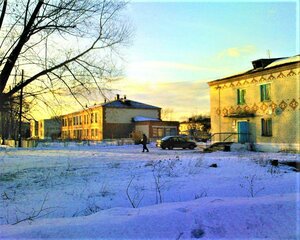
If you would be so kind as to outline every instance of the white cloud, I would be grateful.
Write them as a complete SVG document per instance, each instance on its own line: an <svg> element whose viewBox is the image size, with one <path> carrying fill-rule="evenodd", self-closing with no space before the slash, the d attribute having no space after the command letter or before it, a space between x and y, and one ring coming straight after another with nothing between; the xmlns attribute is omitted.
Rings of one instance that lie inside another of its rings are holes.
<svg viewBox="0 0 300 240"><path fill-rule="evenodd" d="M183 82L185 81L177 82L162 82L158 83L150 82L138 82L132 79L124 79L113 87L119 89L119 93L122 95L126 95L128 99L139 101L152 105L154 105L163 108L168 108L173 110L173 120L181 120L185 117L189 117L195 114L205 113L209 112L210 107L209 102L209 89L206 81L195 81Z"/></svg>
<svg viewBox="0 0 300 240"><path fill-rule="evenodd" d="M218 58L228 58L226 57L234 58L238 58L244 56L250 55L256 52L257 50L256 46L252 45L244 45L246 46L236 47L232 47L224 50L218 54Z"/></svg>

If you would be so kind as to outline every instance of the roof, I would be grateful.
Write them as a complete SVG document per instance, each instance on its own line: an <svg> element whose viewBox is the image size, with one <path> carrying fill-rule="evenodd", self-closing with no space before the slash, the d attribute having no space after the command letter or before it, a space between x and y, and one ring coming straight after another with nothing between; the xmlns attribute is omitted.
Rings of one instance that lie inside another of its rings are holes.
<svg viewBox="0 0 300 240"><path fill-rule="evenodd" d="M293 56L288 58L282 58L272 62L272 63L265 67L268 68L274 67L290 63L299 62L300 60L300 55L295 55L297 56Z"/></svg>
<svg viewBox="0 0 300 240"><path fill-rule="evenodd" d="M237 77L243 76L243 75L255 73L270 69L279 67L287 65L296 63L300 63L300 55L296 55L296 56L287 57L283 58L261 59L260 59L253 61L252 60L253 69L245 71L246 72L239 73L226 77L208 82L209 85L212 85L220 81L227 80Z"/></svg>
<svg viewBox="0 0 300 240"><path fill-rule="evenodd" d="M145 109L161 109L158 107L146 104L139 102L134 101L127 99L118 99L113 101L105 103L102 104L103 107L120 108L128 108Z"/></svg>
<svg viewBox="0 0 300 240"><path fill-rule="evenodd" d="M161 121L161 120L157 118L153 118L141 116L137 116L133 118L133 121L136 122L151 121Z"/></svg>

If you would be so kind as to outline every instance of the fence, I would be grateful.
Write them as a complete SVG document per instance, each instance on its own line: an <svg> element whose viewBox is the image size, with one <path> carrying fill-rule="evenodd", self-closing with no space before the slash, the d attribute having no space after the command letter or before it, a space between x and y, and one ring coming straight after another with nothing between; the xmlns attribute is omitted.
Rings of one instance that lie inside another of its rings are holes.
<svg viewBox="0 0 300 240"><path fill-rule="evenodd" d="M20 145L24 148L43 147L65 146L79 146L100 145L115 145L119 146L124 145L130 145L134 144L134 140L130 138L122 138L120 139L107 139L100 141L88 141L90 140L82 141L64 141L58 140L54 141L36 140L22 140L22 145ZM18 141L14 140L5 140L3 144L12 147L18 147Z"/></svg>

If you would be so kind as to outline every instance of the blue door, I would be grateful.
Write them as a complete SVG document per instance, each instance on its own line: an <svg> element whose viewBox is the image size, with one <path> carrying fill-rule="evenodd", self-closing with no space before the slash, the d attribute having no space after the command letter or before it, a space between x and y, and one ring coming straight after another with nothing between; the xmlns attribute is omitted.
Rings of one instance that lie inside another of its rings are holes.
<svg viewBox="0 0 300 240"><path fill-rule="evenodd" d="M240 143L244 143L249 142L249 122L245 121L241 122L238 122L238 142Z"/></svg>

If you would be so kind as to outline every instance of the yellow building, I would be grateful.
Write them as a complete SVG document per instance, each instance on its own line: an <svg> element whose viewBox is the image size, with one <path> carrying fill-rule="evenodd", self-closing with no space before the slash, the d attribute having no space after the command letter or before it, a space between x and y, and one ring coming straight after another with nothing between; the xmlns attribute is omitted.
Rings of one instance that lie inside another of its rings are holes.
<svg viewBox="0 0 300 240"><path fill-rule="evenodd" d="M189 136L190 137L197 139L202 139L209 138L210 128L210 117L202 117L196 118L198 117L194 118L189 118L188 121L180 122L179 129L180 134Z"/></svg>
<svg viewBox="0 0 300 240"><path fill-rule="evenodd" d="M209 82L211 105L211 132L213 141L231 141L243 143L250 143L257 150L268 151L291 150L299 150L300 140L300 115L299 111L300 107L299 89L300 69L300 54L294 57L273 59L260 59L252 62L253 69L243 73Z"/></svg>
<svg viewBox="0 0 300 240"><path fill-rule="evenodd" d="M121 99L118 94L114 101L113 101L94 106L81 111L62 116L62 139L94 140L99 140L117 138L129 138L135 127L134 118L138 116L142 116L146 118L151 118L160 119L161 108L130 100L125 97Z"/></svg>

